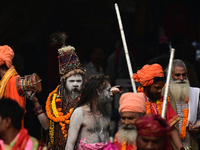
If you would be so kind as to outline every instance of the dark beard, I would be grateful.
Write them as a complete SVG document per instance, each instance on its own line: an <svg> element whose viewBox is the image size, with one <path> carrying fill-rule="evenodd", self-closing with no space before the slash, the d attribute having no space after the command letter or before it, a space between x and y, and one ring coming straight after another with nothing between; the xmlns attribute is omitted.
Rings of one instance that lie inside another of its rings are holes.
<svg viewBox="0 0 200 150"><path fill-rule="evenodd" d="M148 97L150 100L155 101L159 99L160 97L161 96L157 97L154 97L151 93L149 89L147 91Z"/></svg>
<svg viewBox="0 0 200 150"><path fill-rule="evenodd" d="M80 96L81 92L81 91L76 88L74 88L74 90L73 88L70 92L67 88L66 91L70 98L75 99L76 99Z"/></svg>
<svg viewBox="0 0 200 150"><path fill-rule="evenodd" d="M112 113L111 114L112 107L111 103L112 99L111 97L110 99L106 97L100 95L100 96L97 101L98 108L99 110L105 118L110 118Z"/></svg>

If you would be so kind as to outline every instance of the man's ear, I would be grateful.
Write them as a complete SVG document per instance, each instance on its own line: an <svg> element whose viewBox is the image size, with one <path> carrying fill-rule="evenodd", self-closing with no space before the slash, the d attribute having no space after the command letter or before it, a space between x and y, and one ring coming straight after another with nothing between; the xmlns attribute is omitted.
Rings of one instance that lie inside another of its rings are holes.
<svg viewBox="0 0 200 150"><path fill-rule="evenodd" d="M6 128L7 127L10 127L12 124L11 118L9 117L8 117L4 119L5 123Z"/></svg>

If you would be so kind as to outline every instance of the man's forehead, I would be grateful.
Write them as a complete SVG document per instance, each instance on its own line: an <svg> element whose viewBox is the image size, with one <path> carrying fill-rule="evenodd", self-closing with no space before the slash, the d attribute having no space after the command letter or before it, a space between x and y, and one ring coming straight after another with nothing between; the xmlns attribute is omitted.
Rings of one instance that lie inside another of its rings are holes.
<svg viewBox="0 0 200 150"><path fill-rule="evenodd" d="M120 115L122 117L133 117L138 115L140 113L136 112L132 112L128 111L130 112L126 111L128 112L121 112Z"/></svg>
<svg viewBox="0 0 200 150"><path fill-rule="evenodd" d="M74 75L73 75L67 78L67 80L82 80L82 76L78 74Z"/></svg>
<svg viewBox="0 0 200 150"><path fill-rule="evenodd" d="M186 68L183 66L174 66L173 71L174 74L179 73L186 73Z"/></svg>

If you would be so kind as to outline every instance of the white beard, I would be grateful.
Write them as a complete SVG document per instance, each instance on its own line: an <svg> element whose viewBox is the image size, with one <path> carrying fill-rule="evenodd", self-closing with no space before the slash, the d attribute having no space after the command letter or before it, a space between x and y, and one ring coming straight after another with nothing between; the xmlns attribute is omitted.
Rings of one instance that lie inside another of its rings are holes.
<svg viewBox="0 0 200 150"><path fill-rule="evenodd" d="M170 84L170 88L169 86L170 92L171 92L173 96L176 101L182 101L186 99L189 99L189 94L190 88L189 90L190 85L188 80L185 79L184 81L180 83L180 80L176 80L176 81L172 79L171 78Z"/></svg>
<svg viewBox="0 0 200 150"><path fill-rule="evenodd" d="M123 142L127 142L127 144L136 145L137 131L136 129L126 129L120 128L119 131L118 135L118 139L121 144L123 144Z"/></svg>

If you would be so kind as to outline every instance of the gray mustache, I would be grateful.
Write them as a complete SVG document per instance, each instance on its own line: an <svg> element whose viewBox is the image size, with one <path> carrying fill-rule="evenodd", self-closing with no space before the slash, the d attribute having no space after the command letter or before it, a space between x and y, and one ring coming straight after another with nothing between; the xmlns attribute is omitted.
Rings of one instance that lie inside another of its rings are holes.
<svg viewBox="0 0 200 150"><path fill-rule="evenodd" d="M127 125L123 124L119 127L122 129L131 129L136 130L136 126L131 124Z"/></svg>

